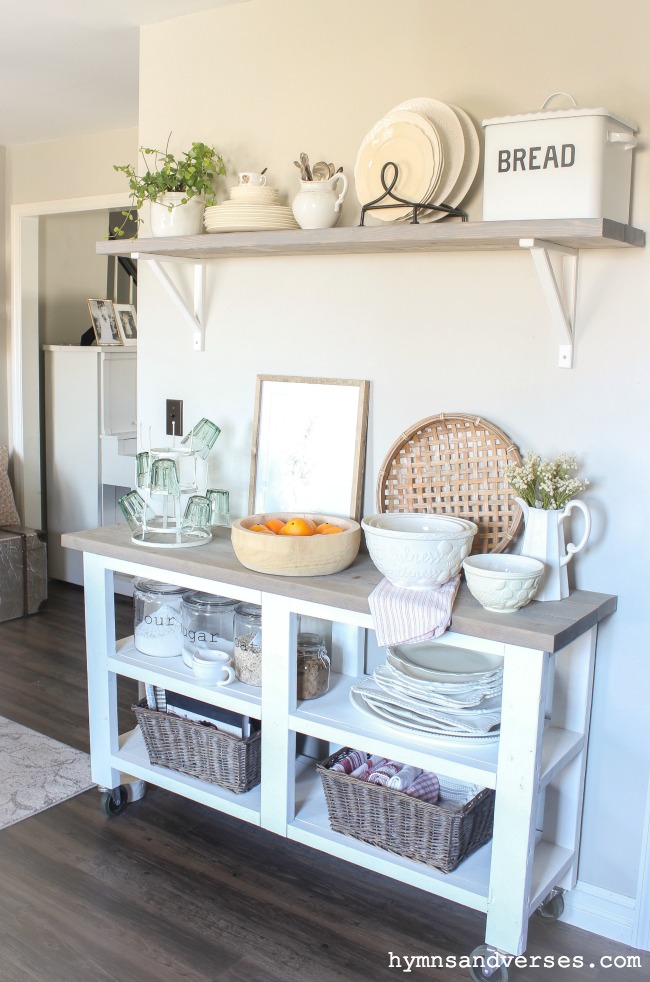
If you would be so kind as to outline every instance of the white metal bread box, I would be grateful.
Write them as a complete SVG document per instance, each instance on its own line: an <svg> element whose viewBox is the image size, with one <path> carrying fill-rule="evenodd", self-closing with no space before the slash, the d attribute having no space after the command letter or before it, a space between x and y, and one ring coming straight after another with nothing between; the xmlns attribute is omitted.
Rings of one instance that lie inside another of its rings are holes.
<svg viewBox="0 0 650 982"><path fill-rule="evenodd" d="M485 135L483 221L525 219L608 218L625 224L629 222L632 163L632 152L637 142L634 134L637 128L633 123L602 108L579 108L571 97L563 93L553 93L539 111L511 116L483 120ZM573 102L572 108L550 110L545 107L557 96L565 96Z"/></svg>

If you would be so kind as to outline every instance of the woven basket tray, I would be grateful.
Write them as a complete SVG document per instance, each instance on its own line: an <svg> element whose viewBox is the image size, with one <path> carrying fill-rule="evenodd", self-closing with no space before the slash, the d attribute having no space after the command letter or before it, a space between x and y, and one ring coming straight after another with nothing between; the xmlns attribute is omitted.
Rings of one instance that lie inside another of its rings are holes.
<svg viewBox="0 0 650 982"><path fill-rule="evenodd" d="M408 859L423 863L446 873L455 869L463 859L492 838L495 791L484 788L464 805L428 803L400 792L353 778L343 772L329 769L334 763L350 751L345 747L316 767L322 781L332 830L373 845Z"/></svg>
<svg viewBox="0 0 650 982"><path fill-rule="evenodd" d="M260 783L261 769L261 735L259 731L244 739L189 720L147 708L144 700L132 707L141 730L151 763L164 766L212 784L216 784L236 793L245 792Z"/></svg>
<svg viewBox="0 0 650 982"><path fill-rule="evenodd" d="M423 420L401 435L388 452L380 469L377 487L377 507L379 512L404 512L449 514L474 521L479 528L473 543L473 553L499 552L504 550L512 540L522 520L522 513L515 501L515 493L505 481L504 470L507 463L521 464L521 457L517 448L505 434L492 424L475 416L443 413Z"/></svg>

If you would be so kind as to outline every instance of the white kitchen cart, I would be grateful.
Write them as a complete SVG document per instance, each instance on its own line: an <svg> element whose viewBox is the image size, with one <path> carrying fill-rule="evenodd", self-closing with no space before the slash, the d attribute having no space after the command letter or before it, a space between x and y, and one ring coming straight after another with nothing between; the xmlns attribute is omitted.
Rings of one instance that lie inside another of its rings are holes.
<svg viewBox="0 0 650 982"><path fill-rule="evenodd" d="M253 573L240 565L231 548L228 529L218 529L211 544L175 552L134 546L127 525L64 535L63 545L84 552L84 568L92 777L99 786L117 791L121 771L292 839L486 913L486 951L516 955L525 951L529 916L540 907L549 917L561 912L561 893L576 881L597 624L617 608L614 596L578 591L562 602L533 603L511 615L483 611L462 585L454 607L452 629L441 640L446 644L504 656L502 725L499 743L462 746L390 730L358 713L348 700L349 687L364 670L365 630L373 630L367 597L382 577L367 556L361 554L347 571L323 577L292 578ZM296 735L318 738L334 747L349 746L410 763L462 781L496 789L493 840L446 874L331 831L321 784L312 758L296 756ZM264 646L262 690L236 683L219 689L200 686L180 658L155 658L137 652L131 638L115 640L113 572L142 576L262 605ZM262 720L262 784L245 794L237 794L151 763L138 729L120 737L117 728L117 676L149 682ZM296 702L296 640L299 614L332 622L332 673L330 691L318 700ZM507 969L501 965L490 976L473 969L473 978L507 979Z"/></svg>

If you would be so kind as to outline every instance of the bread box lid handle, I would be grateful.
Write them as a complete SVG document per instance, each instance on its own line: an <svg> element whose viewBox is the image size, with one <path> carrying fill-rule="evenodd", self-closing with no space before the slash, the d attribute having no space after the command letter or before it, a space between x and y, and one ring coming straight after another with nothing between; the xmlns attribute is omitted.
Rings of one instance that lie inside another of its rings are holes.
<svg viewBox="0 0 650 982"><path fill-rule="evenodd" d="M577 103L573 96L568 93L562 91L558 91L553 93L547 97L541 107L541 111L545 110L550 102L557 97L564 97L571 101L573 107L577 109Z"/></svg>

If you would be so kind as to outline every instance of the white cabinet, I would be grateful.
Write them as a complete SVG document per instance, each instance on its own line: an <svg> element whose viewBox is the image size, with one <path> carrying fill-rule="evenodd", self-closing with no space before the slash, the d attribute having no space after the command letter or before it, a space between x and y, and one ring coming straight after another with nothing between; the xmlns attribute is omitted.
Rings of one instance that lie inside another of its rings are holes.
<svg viewBox="0 0 650 982"><path fill-rule="evenodd" d="M46 507L48 543L48 572L51 577L78 584L83 582L82 560L78 554L61 546L61 533L80 528L92 528L117 521L116 504L119 495L133 486L136 445L136 351L132 349L44 345L44 372Z"/></svg>
<svg viewBox="0 0 650 982"><path fill-rule="evenodd" d="M364 672L364 633L373 628L367 596L382 577L367 556L360 555L348 570L330 576L299 578L265 576L244 569L234 557L227 530L218 530L211 544L178 554L135 546L125 525L66 535L63 544L84 552L92 776L101 787L117 788L122 771L292 839L486 913L486 943L504 952L517 955L526 949L528 918L554 888L571 889L576 880L597 623L616 609L615 597L575 590L568 601L532 603L513 615L494 615L483 610L462 585L454 607L453 631L444 634L444 644L497 653L505 657L501 737L498 744L462 746L390 730L358 713L348 699L351 684ZM298 755L298 741L305 737L323 741L332 748L346 745L413 764L459 780L497 789L493 840L446 874L331 831L323 792L312 758ZM157 659L138 653L130 639L115 639L113 572L145 576L262 605L264 638L263 683L261 690L238 683L213 689L200 686L180 658ZM262 785L239 795L150 763L138 729L120 739L117 729L117 676L149 682L262 720ZM332 679L329 694L309 702L296 701L296 644L299 615L332 622Z"/></svg>

